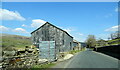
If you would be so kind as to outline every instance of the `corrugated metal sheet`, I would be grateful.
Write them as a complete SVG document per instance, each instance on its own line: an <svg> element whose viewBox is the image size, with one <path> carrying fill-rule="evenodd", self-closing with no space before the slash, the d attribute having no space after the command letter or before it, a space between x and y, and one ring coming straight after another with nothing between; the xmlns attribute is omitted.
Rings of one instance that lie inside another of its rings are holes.
<svg viewBox="0 0 120 70"><path fill-rule="evenodd" d="M56 54L55 41L40 41L39 46L40 54L40 58L44 59L48 59L48 61L54 61L56 58Z"/></svg>

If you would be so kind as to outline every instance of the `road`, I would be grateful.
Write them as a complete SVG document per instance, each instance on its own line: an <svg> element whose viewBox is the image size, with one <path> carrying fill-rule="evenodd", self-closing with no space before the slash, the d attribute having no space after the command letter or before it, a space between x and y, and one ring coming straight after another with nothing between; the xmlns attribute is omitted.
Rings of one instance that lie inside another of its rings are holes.
<svg viewBox="0 0 120 70"><path fill-rule="evenodd" d="M118 59L114 58L104 54L92 51L86 50L87 51L83 51L78 53L73 57L70 59L63 62L58 63L52 68L118 68Z"/></svg>

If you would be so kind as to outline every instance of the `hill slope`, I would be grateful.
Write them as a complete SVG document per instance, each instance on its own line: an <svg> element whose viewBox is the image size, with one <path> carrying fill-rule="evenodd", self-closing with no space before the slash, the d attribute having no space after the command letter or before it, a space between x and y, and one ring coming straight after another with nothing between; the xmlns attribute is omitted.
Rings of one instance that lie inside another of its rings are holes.
<svg viewBox="0 0 120 70"><path fill-rule="evenodd" d="M111 45L118 45L119 44L120 46L120 39L119 38L117 39L110 40L107 42Z"/></svg>
<svg viewBox="0 0 120 70"><path fill-rule="evenodd" d="M2 44L3 49L9 47L10 48L14 47L15 48L25 48L23 47L28 46L32 44L31 42L31 38L29 37L21 36L17 35L5 34L1 34L0 38L2 43L1 46Z"/></svg>

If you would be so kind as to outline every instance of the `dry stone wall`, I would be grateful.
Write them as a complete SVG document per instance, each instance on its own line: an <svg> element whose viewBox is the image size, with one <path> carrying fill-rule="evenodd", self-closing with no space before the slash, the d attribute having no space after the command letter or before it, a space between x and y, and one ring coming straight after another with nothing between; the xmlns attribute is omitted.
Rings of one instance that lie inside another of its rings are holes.
<svg viewBox="0 0 120 70"><path fill-rule="evenodd" d="M30 68L34 65L39 65L43 63L46 63L48 61L40 61L39 56L39 50L36 48L26 48L22 50L17 51L19 50L15 51L16 50L12 51L3 51L3 56L0 64L2 68L6 69L9 68Z"/></svg>

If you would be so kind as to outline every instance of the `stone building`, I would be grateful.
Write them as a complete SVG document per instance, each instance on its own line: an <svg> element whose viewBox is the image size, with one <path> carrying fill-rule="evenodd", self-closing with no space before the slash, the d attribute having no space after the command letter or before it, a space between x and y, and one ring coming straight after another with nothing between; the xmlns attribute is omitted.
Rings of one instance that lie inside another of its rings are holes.
<svg viewBox="0 0 120 70"><path fill-rule="evenodd" d="M45 41L55 41L55 49L57 53L61 52L65 52L69 51L73 49L73 37L71 36L65 31L53 25L48 22L47 22L44 24L43 25L32 32L31 31L31 36L33 45L36 45L38 48L40 44L40 42Z"/></svg>
<svg viewBox="0 0 120 70"><path fill-rule="evenodd" d="M81 50L81 43L75 40L73 40L73 50Z"/></svg>

